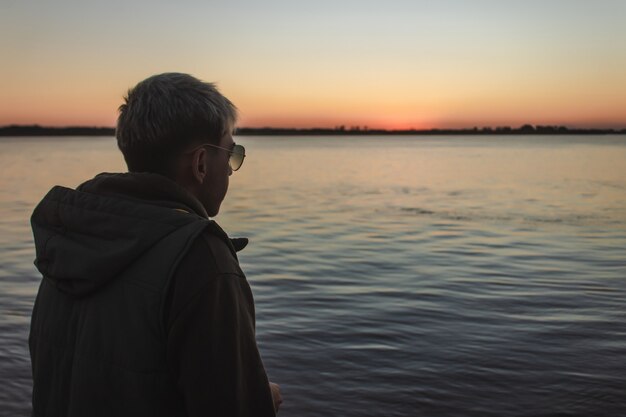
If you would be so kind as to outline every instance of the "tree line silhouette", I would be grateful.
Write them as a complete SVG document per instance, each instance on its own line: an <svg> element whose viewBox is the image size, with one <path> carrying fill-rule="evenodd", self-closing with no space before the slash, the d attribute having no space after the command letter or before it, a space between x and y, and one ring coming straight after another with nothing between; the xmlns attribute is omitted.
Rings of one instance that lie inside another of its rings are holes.
<svg viewBox="0 0 626 417"><path fill-rule="evenodd" d="M366 126L353 126L347 127L342 125L331 128L288 128L266 127L242 127L237 129L236 134L241 135L275 136L286 135L487 135L491 134L502 135L550 135L613 134L626 134L626 129L576 128L569 128L565 126L537 125L525 124L517 128L508 126L464 128L456 129L371 129ZM80 126L58 127L49 127L37 125L8 125L0 128L0 136L115 136L115 128L109 127L90 127Z"/></svg>

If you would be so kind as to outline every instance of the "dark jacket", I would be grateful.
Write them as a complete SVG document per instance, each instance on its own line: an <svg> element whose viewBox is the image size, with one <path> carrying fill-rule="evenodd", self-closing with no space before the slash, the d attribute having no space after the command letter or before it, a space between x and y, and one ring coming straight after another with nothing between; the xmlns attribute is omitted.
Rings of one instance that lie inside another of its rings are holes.
<svg viewBox="0 0 626 417"><path fill-rule="evenodd" d="M102 416L275 416L266 374L256 345L254 304L250 288L239 266L233 242L215 222L209 220L201 204L177 184L157 174L101 174L73 190L57 186L50 191L36 208L31 219L36 245L36 265L43 277L33 312L29 342L33 374L33 415L75 417Z"/></svg>

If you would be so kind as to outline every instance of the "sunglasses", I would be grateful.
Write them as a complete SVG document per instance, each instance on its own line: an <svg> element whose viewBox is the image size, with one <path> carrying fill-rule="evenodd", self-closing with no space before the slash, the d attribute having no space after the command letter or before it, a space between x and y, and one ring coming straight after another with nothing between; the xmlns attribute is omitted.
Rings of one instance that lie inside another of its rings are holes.
<svg viewBox="0 0 626 417"><path fill-rule="evenodd" d="M232 149L230 149L211 144L202 144L191 150L184 153L193 153L198 149L202 147L211 147L227 151L229 152L229 164L232 170L236 171L242 166L245 156L245 148L241 145L235 144Z"/></svg>

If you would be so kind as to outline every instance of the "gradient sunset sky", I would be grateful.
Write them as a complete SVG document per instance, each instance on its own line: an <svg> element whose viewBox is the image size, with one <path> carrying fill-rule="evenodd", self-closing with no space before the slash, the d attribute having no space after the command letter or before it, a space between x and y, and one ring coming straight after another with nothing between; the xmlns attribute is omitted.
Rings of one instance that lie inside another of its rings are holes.
<svg viewBox="0 0 626 417"><path fill-rule="evenodd" d="M371 1L318 0L314 1L118 1L58 0L52 1L0 0L0 51L2 58L0 85L0 124L85 125L113 126L125 91L143 78L161 72L186 72L215 83L240 108L240 126L323 127L365 125L374 128L407 128L462 127L534 124L562 124L575 127L626 127L626 0L536 0L514 1L495 0Z"/></svg>

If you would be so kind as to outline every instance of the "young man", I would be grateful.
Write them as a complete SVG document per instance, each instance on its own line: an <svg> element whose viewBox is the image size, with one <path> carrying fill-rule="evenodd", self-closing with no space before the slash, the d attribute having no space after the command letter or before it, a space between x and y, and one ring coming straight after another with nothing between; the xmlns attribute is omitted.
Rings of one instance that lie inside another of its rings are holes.
<svg viewBox="0 0 626 417"><path fill-rule="evenodd" d="M246 245L247 239L231 239L210 217L217 215L228 188L230 175L242 165L246 150L233 142L232 133L236 120L236 107L212 85L185 74L169 73L149 77L130 90L121 108L115 137L130 172L99 175L73 190L56 185L37 206L31 218L36 246L36 267L44 275L34 307L29 341L33 373L33 416L274 416L282 400L277 384L269 383L256 345L254 304L250 289L235 253Z"/></svg>

